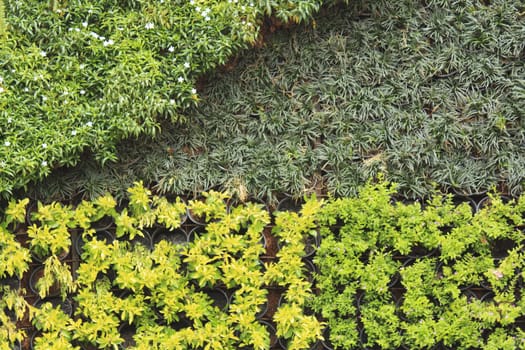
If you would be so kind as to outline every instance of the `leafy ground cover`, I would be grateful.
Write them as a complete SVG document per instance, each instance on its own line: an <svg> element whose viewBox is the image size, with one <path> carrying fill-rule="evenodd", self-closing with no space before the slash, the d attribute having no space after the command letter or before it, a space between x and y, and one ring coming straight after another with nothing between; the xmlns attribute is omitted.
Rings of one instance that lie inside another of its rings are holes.
<svg viewBox="0 0 525 350"><path fill-rule="evenodd" d="M58 167L76 165L83 151L91 151L100 163L116 159L115 146L120 140L134 136L151 137L159 133L159 119L166 119L175 122L182 120L181 110L195 104L199 98L195 83L197 77L225 62L236 52L253 44L258 36L262 15L273 15L283 21L300 21L305 19L320 6L316 1L300 1L294 2L233 0L229 1L119 1L103 0L86 3L81 1L32 1L2 0L0 8L0 195L7 196L15 189L25 186L30 180L40 179Z"/></svg>
<svg viewBox="0 0 525 350"><path fill-rule="evenodd" d="M525 197L506 203L497 196L490 196L490 205L473 207L471 202L454 202L452 197L434 196L432 200L424 202L402 203L391 199L396 190L386 184L365 187L356 198L345 198L330 202L321 210L321 233L323 240L314 260L319 270L317 285L319 293L313 300L313 307L328 323L330 349L520 349L524 348L524 314L525 298L523 294Z"/></svg>
<svg viewBox="0 0 525 350"><path fill-rule="evenodd" d="M398 201L395 186L383 182L362 187L358 196L334 199L308 198L302 205L271 213L259 203L229 205L229 196L217 192L203 193L203 200L192 201L154 196L139 183L130 189L127 203L120 206L110 194L73 206L56 203L35 205L27 199L10 202L0 222L0 348L7 349L18 341L37 349L259 349L263 350L336 349L523 349L525 340L524 254L525 242L525 195L513 201L491 194L478 201L436 193L428 201ZM320 237L321 243L312 243L311 237Z"/></svg>
<svg viewBox="0 0 525 350"><path fill-rule="evenodd" d="M246 52L230 65L233 70L210 75L199 90L201 103L186 114L191 123L172 127L166 125L156 139L141 138L120 144L117 151L120 161L102 169L87 156L78 167L55 172L48 181L35 186L35 191L52 198L67 197L79 192L85 196L98 195L107 190L123 194L133 181L144 179L160 193L182 193L213 188L225 189L242 196L271 197L274 193L287 192L297 195L323 188L336 195L350 195L368 178L380 172L399 184L403 193L416 196L428 194L436 184L444 189L468 193L481 191L493 186L515 195L523 190L525 151L524 103L525 99L525 21L523 4L518 1L491 1L489 6L482 1L402 1L352 1L350 5L324 11L312 23L292 29L278 31L264 47Z"/></svg>
<svg viewBox="0 0 525 350"><path fill-rule="evenodd" d="M322 203L314 199L307 202L299 212L283 212L275 216L274 235L281 240L281 250L270 257L263 243L263 236L271 223L269 214L262 205L251 203L239 206L227 206L227 196L216 192L202 194L206 200L190 202L187 206L180 198L171 201L164 197L154 196L138 183L129 191L129 204L119 207L113 196L107 195L90 202L85 201L74 207L57 203L28 207L29 200L11 201L0 226L0 349L9 349L12 344L22 341L27 349L30 342L34 349L249 349L268 350L277 343L277 338L291 350L305 349L321 338L322 324L312 314L306 314L305 304L312 294L311 283L308 279L302 258L305 254L304 236L315 228L315 215ZM204 222L186 235L184 223L190 214ZM270 311L268 294L273 291L283 295L282 303L274 300ZM181 231L186 239L179 239Z"/></svg>

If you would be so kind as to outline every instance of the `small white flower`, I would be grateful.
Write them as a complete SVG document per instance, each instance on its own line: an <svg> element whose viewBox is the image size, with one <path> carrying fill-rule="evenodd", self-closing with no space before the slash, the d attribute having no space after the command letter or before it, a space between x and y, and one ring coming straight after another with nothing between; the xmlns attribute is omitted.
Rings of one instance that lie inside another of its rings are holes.
<svg viewBox="0 0 525 350"><path fill-rule="evenodd" d="M89 9L88 12L89 13L91 14L93 11L92 9Z"/></svg>
<svg viewBox="0 0 525 350"><path fill-rule="evenodd" d="M5 91L5 89L4 88L0 86L0 93L6 92Z"/></svg>
<svg viewBox="0 0 525 350"><path fill-rule="evenodd" d="M7 148L8 147L12 144L8 141L5 141L4 144Z"/></svg>
<svg viewBox="0 0 525 350"><path fill-rule="evenodd" d="M192 94L196 94L197 92L198 91L194 88L192 88L191 91Z"/></svg>
<svg viewBox="0 0 525 350"><path fill-rule="evenodd" d="M0 167L6 167L6 162L4 161L0 161Z"/></svg>
<svg viewBox="0 0 525 350"><path fill-rule="evenodd" d="M81 95L83 95L87 92L84 90L80 90L79 93Z"/></svg>
<svg viewBox="0 0 525 350"><path fill-rule="evenodd" d="M15 73L17 71L15 69L11 69L11 73Z"/></svg>
<svg viewBox="0 0 525 350"><path fill-rule="evenodd" d="M170 99L169 103L170 101L170 104L175 104L175 100L174 99Z"/></svg>
<svg viewBox="0 0 525 350"><path fill-rule="evenodd" d="M178 77L177 81L180 83L184 82L184 78L182 77Z"/></svg>
<svg viewBox="0 0 525 350"><path fill-rule="evenodd" d="M249 22L246 24L251 27L253 25L251 24L253 23Z"/></svg>
<svg viewBox="0 0 525 350"><path fill-rule="evenodd" d="M91 35L93 37L98 39L99 37L99 35L95 32L90 32L89 35Z"/></svg>
<svg viewBox="0 0 525 350"><path fill-rule="evenodd" d="M80 28L75 28L76 33L77 32L80 32Z"/></svg>
<svg viewBox="0 0 525 350"><path fill-rule="evenodd" d="M63 94L63 95L67 95L70 93L68 91L64 91Z"/></svg>
<svg viewBox="0 0 525 350"><path fill-rule="evenodd" d="M47 148L47 144L45 143L44 143L41 145L43 149L46 149Z"/></svg>
<svg viewBox="0 0 525 350"><path fill-rule="evenodd" d="M9 117L7 120L8 123L12 123L12 118Z"/></svg>
<svg viewBox="0 0 525 350"><path fill-rule="evenodd" d="M210 21L211 18L208 16L206 16L205 19L206 21Z"/></svg>
<svg viewBox="0 0 525 350"><path fill-rule="evenodd" d="M81 70L85 68L85 64L80 64L79 66L79 70L80 68Z"/></svg>
<svg viewBox="0 0 525 350"><path fill-rule="evenodd" d="M68 29L69 32L73 31L74 28L71 27L69 28Z"/></svg>
<svg viewBox="0 0 525 350"><path fill-rule="evenodd" d="M89 120L86 124L86 126L91 127L93 126L93 123L90 121Z"/></svg>
<svg viewBox="0 0 525 350"><path fill-rule="evenodd" d="M118 26L117 30L121 31L125 29L123 27L119 27Z"/></svg>
<svg viewBox="0 0 525 350"><path fill-rule="evenodd" d="M190 3L192 5L196 4L195 3L195 1L194 0L190 0L189 4Z"/></svg>
<svg viewBox="0 0 525 350"><path fill-rule="evenodd" d="M88 26L88 22L86 21L81 23L83 24L82 25L84 28Z"/></svg>
<svg viewBox="0 0 525 350"><path fill-rule="evenodd" d="M29 92L29 88L26 87L22 90L25 92Z"/></svg>
<svg viewBox="0 0 525 350"><path fill-rule="evenodd" d="M48 165L47 160L46 162L45 160L41 162L41 166L44 167L46 167Z"/></svg>
<svg viewBox="0 0 525 350"><path fill-rule="evenodd" d="M77 135L77 131L76 130L72 130L71 133L72 136L76 136Z"/></svg>
<svg viewBox="0 0 525 350"><path fill-rule="evenodd" d="M252 2L248 5L251 7L255 6L254 5L254 3Z"/></svg>
<svg viewBox="0 0 525 350"><path fill-rule="evenodd" d="M241 6L241 10L244 11L246 10L246 8L243 4L243 6Z"/></svg>
<svg viewBox="0 0 525 350"><path fill-rule="evenodd" d="M42 57L46 57L47 55L47 53L46 52L42 50L41 52L40 50L40 54Z"/></svg>
<svg viewBox="0 0 525 350"><path fill-rule="evenodd" d="M154 24L151 22L149 22L145 24L145 28L148 29L152 29L154 28Z"/></svg>
<svg viewBox="0 0 525 350"><path fill-rule="evenodd" d="M103 46L109 46L114 44L114 41L110 39L110 40L105 41L103 42Z"/></svg>
<svg viewBox="0 0 525 350"><path fill-rule="evenodd" d="M102 41L106 39L104 36L99 36L99 39Z"/></svg>
<svg viewBox="0 0 525 350"><path fill-rule="evenodd" d="M243 19L241 23L243 24L241 25L243 25L247 24L246 23L245 19L244 21Z"/></svg>
<svg viewBox="0 0 525 350"><path fill-rule="evenodd" d="M186 62L182 65L184 65L184 68L190 68L190 63L188 62Z"/></svg>
<svg viewBox="0 0 525 350"><path fill-rule="evenodd" d="M4 80L3 77L0 76L0 83L3 83Z"/></svg>
<svg viewBox="0 0 525 350"><path fill-rule="evenodd" d="M194 8L196 9L195 10L198 12L200 12L201 8L198 6Z"/></svg>
<svg viewBox="0 0 525 350"><path fill-rule="evenodd" d="M47 101L48 98L46 96L42 95L42 101Z"/></svg>
<svg viewBox="0 0 525 350"><path fill-rule="evenodd" d="M172 46L171 45L168 49L169 52L174 52L175 50L176 49Z"/></svg>

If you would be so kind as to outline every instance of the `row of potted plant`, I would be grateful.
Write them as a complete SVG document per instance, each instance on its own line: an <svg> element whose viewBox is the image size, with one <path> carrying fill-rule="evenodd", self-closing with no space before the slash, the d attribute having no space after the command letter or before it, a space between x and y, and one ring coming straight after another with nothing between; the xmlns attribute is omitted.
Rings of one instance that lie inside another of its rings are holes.
<svg viewBox="0 0 525 350"><path fill-rule="evenodd" d="M375 347L384 348L429 348L440 346L462 349L477 348L518 348L522 346L523 332L519 326L525 318L524 277L524 237L525 199L505 201L493 195L489 204L474 214L468 203L456 204L451 197L437 194L426 202L404 203L392 200L396 190L393 185L381 183L364 187L358 197L325 200L307 199L301 209L275 212L273 225L269 212L252 202L227 209L225 193L204 193L205 201L191 201L188 205L195 214L206 218L207 224L192 241L179 245L164 238L152 246L134 243L153 227L166 234L180 230L181 215L188 209L184 203L153 195L139 183L129 190L129 204L119 209L112 196L104 196L92 202L83 202L75 207L57 204L41 205L32 215L33 223L23 235L27 201L12 201L6 209L0 228L0 246L2 289L0 344L13 344L27 337L19 326L28 321L38 330L33 338L34 348L107 348L113 346L135 348L227 349L242 348L267 349L277 341L289 349L308 349L323 340L324 347L342 349ZM18 281L27 279L32 259L31 254L43 261L35 290L41 300L31 305ZM70 249L72 231L82 239L79 264L74 267L60 258L63 251ZM261 258L266 253L260 237L270 229L280 243L276 256ZM115 222L111 238L99 234L92 226L105 218ZM309 237L322 240L312 266L307 258ZM274 296L281 296L277 305L267 305Z"/></svg>
<svg viewBox="0 0 525 350"><path fill-rule="evenodd" d="M109 194L91 202L84 201L75 207L56 203L41 205L31 214L32 224L24 228L27 200L10 202L1 227L6 239L0 253L5 262L1 277L14 276L24 280L29 272L33 256L43 263L31 273L30 281L40 299L33 306L28 302L26 290L14 288L2 293L2 312L10 313L10 323L0 326L0 345L7 346L28 337L17 325L29 322L37 329L30 339L35 349L83 349L117 347L141 349L167 348L188 349L232 349L236 348L267 349L280 338L292 349L304 349L321 337L321 324L312 315L304 316L304 302L310 292L308 279L301 258L305 255L302 230L285 233L291 229L289 221L274 225L274 229L280 236L289 238L277 259L259 259L266 252L260 238L271 222L269 213L259 205L250 203L228 209L225 203L226 195L214 192L204 194L205 201L192 201L186 206L181 200L169 201L165 197L152 196L149 190L138 184L129 190L129 203L120 209ZM146 231L156 227L159 234L170 235L180 231L181 216L188 209L207 220L205 228L189 242L178 244L168 239L161 239L153 245L136 244ZM287 302L282 304L277 311L262 313L270 285L286 290ZM81 259L75 267L62 257L63 252L71 249L73 232L82 243L78 247ZM295 214L305 222L305 230L314 226L312 213ZM110 232L96 230L97 225L107 219L115 223ZM278 279L274 274L285 267L295 273L287 279L282 273ZM20 257L8 254L16 250ZM312 200L311 205L320 206L318 202ZM16 240L23 237L23 246ZM285 264L294 261L293 268Z"/></svg>
<svg viewBox="0 0 525 350"><path fill-rule="evenodd" d="M409 349L425 349L446 347L457 349L516 349L525 347L523 324L525 313L525 299L523 292L525 255L524 244L525 197L507 202L495 195L490 196L490 205L485 206L474 214L468 203L454 204L451 196L435 195L424 203L416 202L409 204L391 201L396 187L385 183L365 186L356 198L337 199L329 202L320 210L319 223L323 240L314 260L319 271L316 280L318 295L311 300L311 306L328 323L330 346L335 349L371 348L394 349L401 347Z"/></svg>

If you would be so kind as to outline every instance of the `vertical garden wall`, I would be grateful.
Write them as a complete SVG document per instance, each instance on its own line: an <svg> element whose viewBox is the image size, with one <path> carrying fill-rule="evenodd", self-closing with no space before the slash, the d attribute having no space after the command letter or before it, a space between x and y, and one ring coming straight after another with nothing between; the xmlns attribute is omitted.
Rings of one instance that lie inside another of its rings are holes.
<svg viewBox="0 0 525 350"><path fill-rule="evenodd" d="M494 195L471 198L437 194L427 201L403 202L388 182L364 186L357 197L336 199L308 199L301 205L287 197L272 215L261 204L228 205L228 196L216 192L205 193L202 202L152 196L141 184L129 189L129 202L120 207L110 195L72 207L58 204L32 206L28 200L10 202L1 225L1 276L0 344L1 348L72 349L328 349L513 349L524 348L525 300L522 293L524 278L525 198L511 200Z"/></svg>

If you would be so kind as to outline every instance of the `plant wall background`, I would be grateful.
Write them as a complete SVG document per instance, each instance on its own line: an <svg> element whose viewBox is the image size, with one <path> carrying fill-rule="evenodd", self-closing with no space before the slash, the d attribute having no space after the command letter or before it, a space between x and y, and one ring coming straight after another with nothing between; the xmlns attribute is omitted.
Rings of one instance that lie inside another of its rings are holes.
<svg viewBox="0 0 525 350"><path fill-rule="evenodd" d="M101 164L116 160L115 145L124 139L134 137L150 138L158 134L161 119L179 122L186 119L180 112L199 100L195 82L200 75L226 62L234 53L255 43L263 15L273 15L283 21L299 21L307 19L319 6L318 2L309 0L293 2L233 0L229 1L204 1L200 0L178 1L119 1L103 0L86 3L82 1L32 1L4 0L0 9L0 194L4 197L33 180L41 179L57 167L75 165L84 151L92 153Z"/></svg>
<svg viewBox="0 0 525 350"><path fill-rule="evenodd" d="M265 46L240 55L231 71L210 74L199 94L202 103L186 112L191 123L176 127L162 126L163 132L153 141L145 138L121 143L118 148L119 162L102 169L87 156L77 168L56 172L51 180L34 187L43 196L66 196L80 192L84 196L96 196L106 190L122 194L136 179L144 179L162 193L181 193L212 188L226 189L241 196L245 194L262 197L281 192L299 194L323 188L336 195L347 195L355 192L359 185L380 171L399 184L401 192L414 196L429 194L435 182L444 189L467 193L480 192L495 184L503 192L520 193L525 176L523 165L525 159L524 108L525 68L524 49L525 41L523 3L519 1L495 0L488 5L483 1L402 1L352 1L349 5L323 11L312 23L293 29L278 31Z"/></svg>

